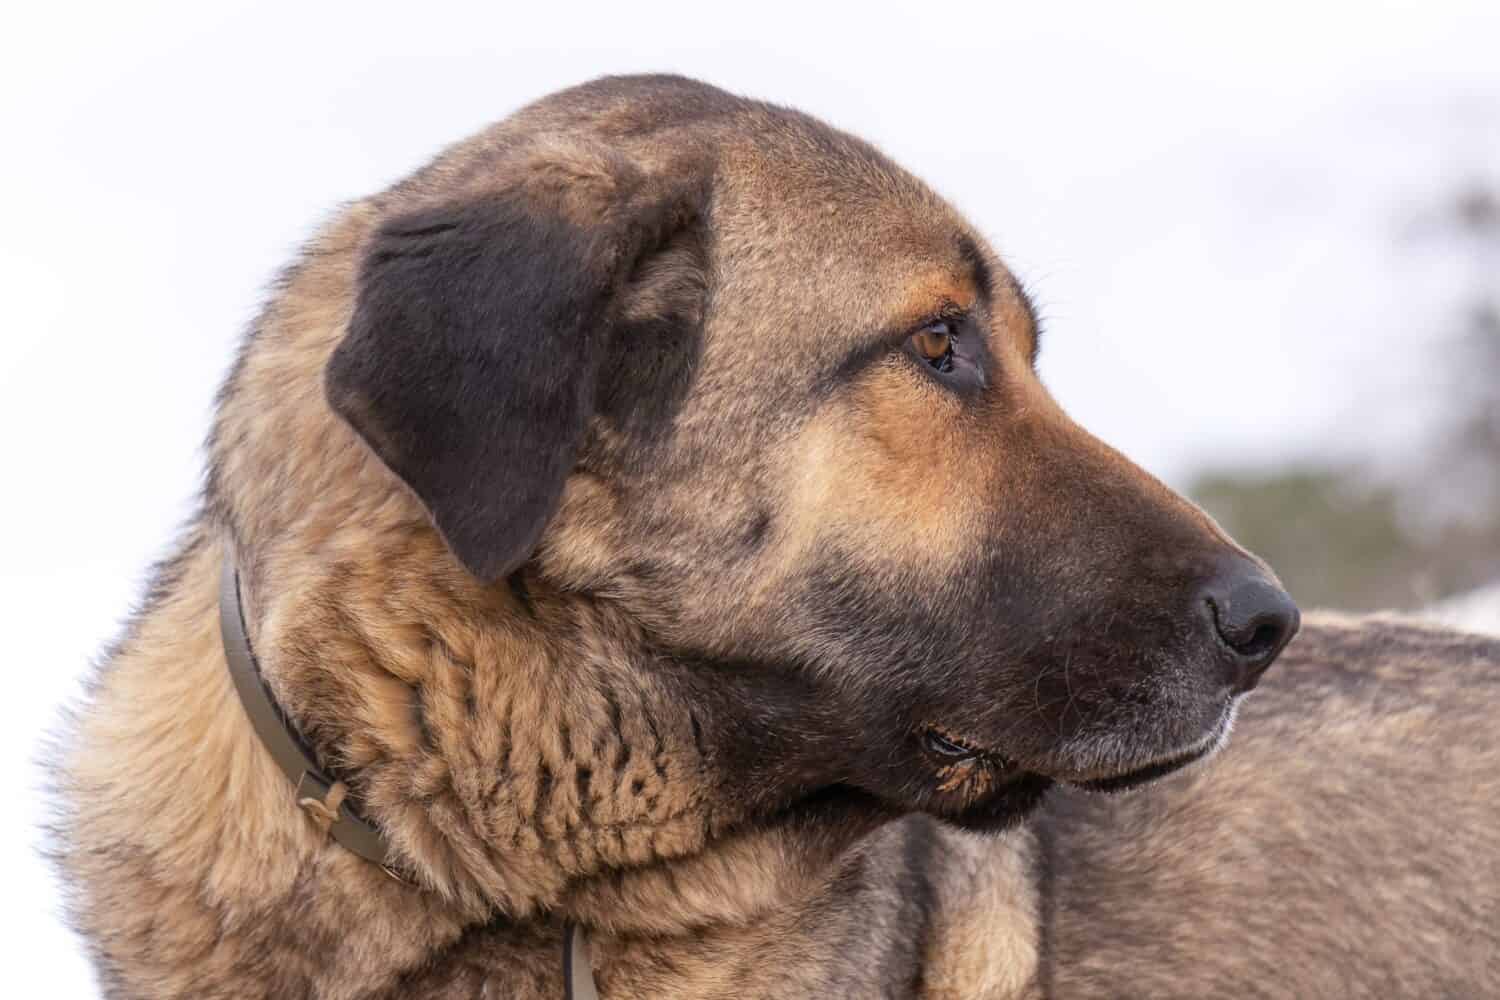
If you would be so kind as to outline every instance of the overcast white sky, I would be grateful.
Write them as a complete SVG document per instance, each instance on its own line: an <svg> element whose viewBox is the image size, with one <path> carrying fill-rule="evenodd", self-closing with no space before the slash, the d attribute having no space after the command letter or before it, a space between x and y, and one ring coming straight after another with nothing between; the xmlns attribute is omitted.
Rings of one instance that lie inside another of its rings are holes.
<svg viewBox="0 0 1500 1000"><path fill-rule="evenodd" d="M1409 428L1424 406L1422 359L1470 273L1453 257L1397 243L1414 207L1462 178L1500 176L1500 5L1433 0L1408 4L1000 3L819 6L807 3L534 5L228 3L33 4L6 17L0 45L0 262L5 306L0 345L0 440L5 462L0 596L9 669L0 722L0 794L23 805L0 841L12 878L0 911L12 949L8 982L46 982L49 996L92 996L91 979L54 917L56 890L28 855L39 810L32 758L61 701L134 599L145 568L189 509L213 389L273 273L335 204L392 182L446 144L543 92L605 72L674 70L808 110L876 142L965 209L1035 291L1048 325L1043 372L1063 402L1091 428L1179 486L1196 464L1329 450L1356 453Z"/></svg>

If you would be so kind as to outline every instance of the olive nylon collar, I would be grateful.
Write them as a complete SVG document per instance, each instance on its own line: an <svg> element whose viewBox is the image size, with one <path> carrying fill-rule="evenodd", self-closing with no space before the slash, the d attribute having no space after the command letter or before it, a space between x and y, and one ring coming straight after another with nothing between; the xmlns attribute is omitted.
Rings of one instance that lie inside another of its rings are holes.
<svg viewBox="0 0 1500 1000"><path fill-rule="evenodd" d="M394 851L377 828L355 811L345 799L346 787L322 769L268 689L252 649L245 625L238 572L230 549L224 551L219 600L221 634L226 660L236 692L255 733L294 788L294 801L343 847L382 868L390 877L407 884L414 883L397 868ZM562 951L563 976L566 1000L598 1000L587 935L574 923L565 926Z"/></svg>
<svg viewBox="0 0 1500 1000"><path fill-rule="evenodd" d="M345 848L379 866L401 881L409 881L396 870L393 853L379 831L342 800L342 791L335 800L329 797L339 783L323 771L273 698L264 681L246 632L237 570L233 559L225 552L220 589L220 627L228 668L240 701L258 737L291 782L298 805L311 801L329 808L327 832Z"/></svg>

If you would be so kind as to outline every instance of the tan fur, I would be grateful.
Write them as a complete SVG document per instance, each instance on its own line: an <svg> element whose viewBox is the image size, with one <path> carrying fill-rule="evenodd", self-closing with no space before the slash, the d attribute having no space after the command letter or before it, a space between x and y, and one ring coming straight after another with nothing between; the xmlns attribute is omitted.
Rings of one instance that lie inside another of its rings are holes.
<svg viewBox="0 0 1500 1000"><path fill-rule="evenodd" d="M1013 998L1028 1000L1035 995L1035 973L1039 959L1040 902L1034 878L1036 844L1016 837L998 844L982 838L955 835L944 858L938 921L928 945L929 970L925 995L933 1000L966 1000L970 998Z"/></svg>

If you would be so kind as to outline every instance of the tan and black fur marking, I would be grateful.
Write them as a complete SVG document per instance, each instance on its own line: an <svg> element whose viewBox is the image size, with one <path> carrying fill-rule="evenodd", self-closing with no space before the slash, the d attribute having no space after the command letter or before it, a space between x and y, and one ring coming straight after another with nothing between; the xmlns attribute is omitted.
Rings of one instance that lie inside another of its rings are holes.
<svg viewBox="0 0 1500 1000"><path fill-rule="evenodd" d="M1116 799L1071 790L1142 785L1220 748L1241 702L1297 626L1271 574L1200 512L1066 418L1036 377L1037 321L1020 287L977 233L945 202L870 146L800 114L674 77L607 78L548 97L446 152L401 184L342 209L285 272L220 394L202 508L71 722L57 759L58 861L107 994L122 997L559 997L564 922L588 928L603 997L987 997L1311 995L1326 984L1442 983L1452 996L1484 993L1493 929L1495 796L1470 790L1496 771L1487 733L1500 654L1493 644L1382 622L1314 622L1249 703L1233 746L1204 767ZM216 585L227 546L238 558L248 627L267 683L303 737L389 841L415 885L403 884L321 836L254 735L234 695L218 637ZM1464 830L1424 855L1435 814L1452 807ZM939 359L912 349L918 332L951 349ZM1301 892L1279 887L1286 865L1307 869Z"/></svg>

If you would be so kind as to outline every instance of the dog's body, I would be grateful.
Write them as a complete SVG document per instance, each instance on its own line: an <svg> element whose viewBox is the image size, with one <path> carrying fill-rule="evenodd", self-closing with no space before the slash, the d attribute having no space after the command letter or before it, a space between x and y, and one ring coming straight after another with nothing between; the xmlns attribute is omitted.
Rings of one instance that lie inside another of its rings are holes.
<svg viewBox="0 0 1500 1000"><path fill-rule="evenodd" d="M284 279L221 395L204 508L129 634L107 661L59 761L63 867L104 981L116 996L560 996L563 923L588 928L603 996L1195 996L1232 982L1236 992L1404 978L1484 991L1493 890L1495 752L1471 738L1440 754L1438 730L1481 733L1495 707L1496 646L1393 625L1318 624L1251 710L1233 749L1213 766L1117 802L1057 792L1035 825L1017 826L1055 783L1107 789L1150 781L1221 746L1238 705L1296 628L1296 614L1267 573L1199 512L1066 420L1035 379L1036 323L1017 284L953 210L874 151L809 119L676 78L604 80L541 101L333 220ZM409 885L328 840L301 809L235 700L218 634L217 578L232 551L266 684L297 730L389 842ZM1447 808L1471 810L1444 844L1414 851ZM1274 877L1306 862L1321 893L1289 894ZM1374 906L1392 917L1380 940L1367 915ZM1293 926L1315 908L1324 934ZM1332 957L1329 941L1368 952Z"/></svg>

